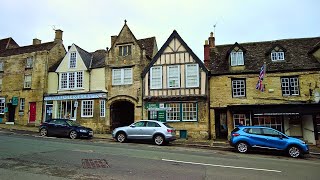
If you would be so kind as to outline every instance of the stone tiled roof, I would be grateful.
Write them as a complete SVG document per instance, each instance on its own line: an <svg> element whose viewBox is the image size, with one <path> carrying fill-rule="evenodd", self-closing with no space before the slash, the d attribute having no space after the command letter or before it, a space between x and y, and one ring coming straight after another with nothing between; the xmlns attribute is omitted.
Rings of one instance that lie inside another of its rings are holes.
<svg viewBox="0 0 320 180"><path fill-rule="evenodd" d="M156 41L156 38L154 37L148 37L150 38L140 39L139 38L138 42L141 48L145 48L146 52L146 55L150 57L151 59L153 55L153 52Z"/></svg>
<svg viewBox="0 0 320 180"><path fill-rule="evenodd" d="M84 62L84 63L88 69L90 68L91 60L92 56L91 53L88 52L76 45L75 46L76 48L81 57Z"/></svg>
<svg viewBox="0 0 320 180"><path fill-rule="evenodd" d="M4 51L0 52L0 57L4 57L9 56L21 54L35 52L39 51L43 51L47 50L48 51L52 49L56 44L56 42L47 42L49 43L45 43L34 45L24 46L16 48L8 49L7 49Z"/></svg>
<svg viewBox="0 0 320 180"><path fill-rule="evenodd" d="M227 74L252 73L259 72L261 66L266 62L267 68L267 72L281 72L296 71L305 70L320 69L320 64L318 60L309 52L318 47L320 41L320 37L313 37L311 38L287 39L280 40L259 42L241 43L237 44L242 47L241 48L245 49L244 56L244 70L238 71L231 71L230 68L229 55L230 51L234 46L236 44L220 45L210 49L210 61L209 68L212 75ZM285 60L280 62L275 62L271 60L270 53L270 49L277 46L282 47L285 52Z"/></svg>
<svg viewBox="0 0 320 180"><path fill-rule="evenodd" d="M95 52L91 53L93 56L91 67L92 69L97 68L105 67L105 60L106 54L106 50L102 49L100 50L96 50Z"/></svg>
<svg viewBox="0 0 320 180"><path fill-rule="evenodd" d="M10 36L9 38L1 39L0 40L0 52L5 50L7 49L20 47L19 46Z"/></svg>

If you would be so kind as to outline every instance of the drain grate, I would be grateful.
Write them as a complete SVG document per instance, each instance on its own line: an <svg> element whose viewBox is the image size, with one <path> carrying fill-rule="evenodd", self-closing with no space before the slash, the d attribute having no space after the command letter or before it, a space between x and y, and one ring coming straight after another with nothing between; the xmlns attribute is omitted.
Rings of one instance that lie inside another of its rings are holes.
<svg viewBox="0 0 320 180"><path fill-rule="evenodd" d="M110 167L108 163L105 159L82 159L82 167L86 169L93 169L104 168L108 168Z"/></svg>

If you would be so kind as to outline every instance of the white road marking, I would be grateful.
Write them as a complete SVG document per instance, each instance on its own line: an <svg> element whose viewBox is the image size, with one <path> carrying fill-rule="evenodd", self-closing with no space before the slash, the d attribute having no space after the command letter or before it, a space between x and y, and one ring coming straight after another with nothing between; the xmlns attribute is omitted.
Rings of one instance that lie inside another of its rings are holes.
<svg viewBox="0 0 320 180"><path fill-rule="evenodd" d="M251 170L260 171L275 172L280 173L283 171L268 169L264 169L254 168L246 167L230 166L223 165L207 164L203 163L191 162L182 161L166 159L162 159L163 161L172 162L182 163L187 164L200 165L207 166L218 167L227 168L240 169Z"/></svg>

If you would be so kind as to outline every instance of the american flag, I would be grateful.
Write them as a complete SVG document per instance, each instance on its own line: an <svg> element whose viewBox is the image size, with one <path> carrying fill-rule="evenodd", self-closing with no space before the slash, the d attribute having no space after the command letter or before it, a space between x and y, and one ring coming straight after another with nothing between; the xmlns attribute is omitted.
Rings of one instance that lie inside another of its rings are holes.
<svg viewBox="0 0 320 180"><path fill-rule="evenodd" d="M256 85L256 89L262 91L263 93L264 89L264 85L262 83L263 80L265 75L266 64L264 64L260 69L259 79Z"/></svg>

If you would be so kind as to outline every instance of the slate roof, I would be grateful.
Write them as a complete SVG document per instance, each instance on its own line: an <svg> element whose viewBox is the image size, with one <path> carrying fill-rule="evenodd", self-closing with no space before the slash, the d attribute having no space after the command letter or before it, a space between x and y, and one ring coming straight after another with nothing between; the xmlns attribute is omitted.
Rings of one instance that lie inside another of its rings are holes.
<svg viewBox="0 0 320 180"><path fill-rule="evenodd" d="M9 38L1 39L0 40L0 52L5 50L7 49L20 47L19 46L10 36Z"/></svg>
<svg viewBox="0 0 320 180"><path fill-rule="evenodd" d="M95 52L91 53L93 56L91 67L92 69L97 68L105 67L105 60L106 54L106 50L102 49L100 50L96 50Z"/></svg>
<svg viewBox="0 0 320 180"><path fill-rule="evenodd" d="M76 45L75 46L84 63L89 70L91 62L92 54L88 52Z"/></svg>
<svg viewBox="0 0 320 180"><path fill-rule="evenodd" d="M140 39L139 38L138 43L140 47L145 48L146 52L146 55L150 57L151 59L153 55L153 52L156 41L156 38L154 37L148 37L150 38Z"/></svg>
<svg viewBox="0 0 320 180"><path fill-rule="evenodd" d="M222 45L218 45L214 48L210 48L210 61L209 68L212 75L229 74L255 73L259 72L259 71L264 62L266 62L267 68L267 72L280 72L299 71L316 69L320 69L320 63L310 52L317 50L319 47L320 37L313 37L309 38L289 39L284 39L280 40L259 42L239 43L240 46L246 50L244 53L244 62L245 66L244 70L238 71L230 71L229 53L232 48L235 44ZM280 62L272 62L270 55L270 49L277 46L284 48L285 54L285 60Z"/></svg>
<svg viewBox="0 0 320 180"><path fill-rule="evenodd" d="M44 51L46 50L48 51L52 49L56 44L56 42L47 42L49 43L45 43L34 45L25 46L9 49L7 49L1 52L0 53L0 57L5 57L15 55L34 52L40 51Z"/></svg>
<svg viewBox="0 0 320 180"><path fill-rule="evenodd" d="M195 61L199 64L200 68L206 72L208 75L208 70L203 63L195 54L190 48L184 41L181 37L177 32L175 29L172 34L169 37L161 48L157 53L152 59L152 60L144 70L141 75L143 79L148 71L149 72L150 69L153 65L163 53L164 51L172 40L175 38L177 38L190 54Z"/></svg>

